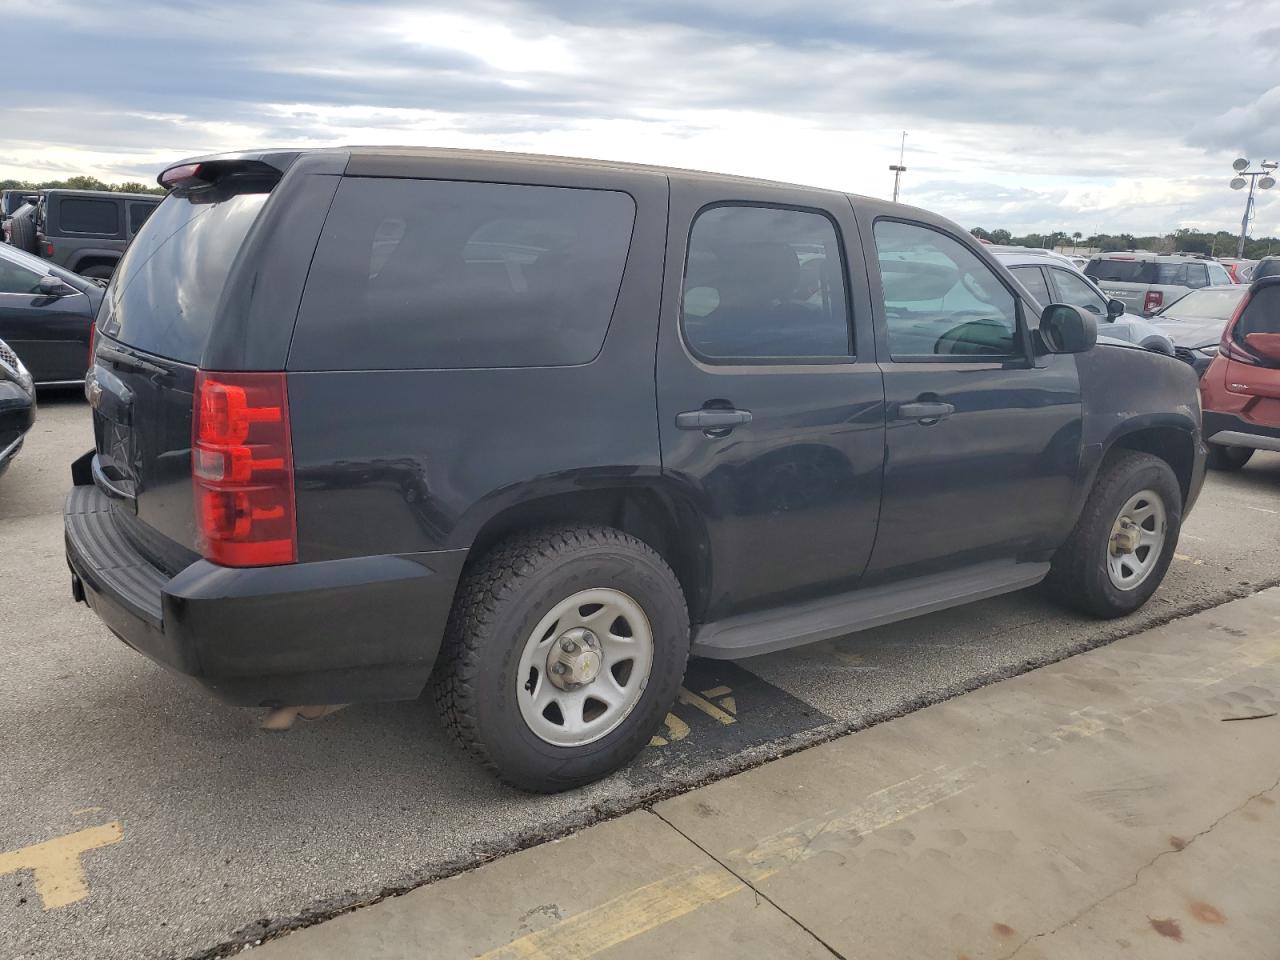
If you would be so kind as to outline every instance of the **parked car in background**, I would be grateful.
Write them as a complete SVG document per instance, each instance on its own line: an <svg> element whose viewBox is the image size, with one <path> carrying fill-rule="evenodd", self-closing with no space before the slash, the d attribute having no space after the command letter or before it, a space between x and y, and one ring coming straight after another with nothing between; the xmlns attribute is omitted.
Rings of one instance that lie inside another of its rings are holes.
<svg viewBox="0 0 1280 960"><path fill-rule="evenodd" d="M76 274L8 245L0 245L0 336L23 361L36 383L43 385L82 383L88 366L89 346L93 320L104 294L102 283Z"/></svg>
<svg viewBox="0 0 1280 960"><path fill-rule="evenodd" d="M1219 350L1201 380L1204 433L1208 443L1210 465L1216 469L1237 470L1245 465L1256 449L1280 451L1280 275L1255 280L1222 335Z"/></svg>
<svg viewBox="0 0 1280 960"><path fill-rule="evenodd" d="M1139 609L1161 582L1204 477L1195 375L1182 363L1146 350L1096 344L1096 317L1073 304L1038 305L962 227L919 209L822 189L620 163L415 148L350 148L237 154L186 161L160 175L171 192L129 249L100 312L90 380L96 445L74 464L64 520L73 591L131 646L237 704L277 706L418 698L430 678L445 723L475 757L526 790L566 790L614 771L649 743L678 694L689 655L731 659L775 651L1048 581L1059 599L1100 618Z"/></svg>
<svg viewBox="0 0 1280 960"><path fill-rule="evenodd" d="M1233 258L1217 258L1219 262L1226 268L1233 281L1246 284L1252 280L1252 272L1258 261Z"/></svg>
<svg viewBox="0 0 1280 960"><path fill-rule="evenodd" d="M1230 286L1210 287L1192 291L1165 307L1151 318L1151 324L1170 338L1174 345L1176 356L1193 366L1199 376L1203 375L1218 352L1219 344L1226 325L1239 307L1249 289L1248 285L1237 284Z"/></svg>
<svg viewBox="0 0 1280 960"><path fill-rule="evenodd" d="M0 475L5 472L22 447L24 437L34 421L36 406L35 389L30 375L19 357L4 341L0 339Z"/></svg>
<svg viewBox="0 0 1280 960"><path fill-rule="evenodd" d="M1128 311L1150 315L1192 290L1205 287L1232 284L1233 280L1223 266L1215 261L1181 254L1166 255L1136 251L1123 253L1104 253L1091 258L1084 272L1095 281L1106 295L1123 301Z"/></svg>
<svg viewBox="0 0 1280 960"><path fill-rule="evenodd" d="M1280 256L1269 256L1261 259L1254 267L1251 273L1252 280L1261 279L1267 277L1280 276Z"/></svg>
<svg viewBox="0 0 1280 960"><path fill-rule="evenodd" d="M1040 304L1070 303L1091 312L1099 325L1099 336L1122 341L1169 355L1174 353L1175 344L1167 334L1143 318L1125 312L1123 301L1105 296L1099 288L1064 257L1047 250L1004 246L990 248L993 253L1023 285Z"/></svg>
<svg viewBox="0 0 1280 960"><path fill-rule="evenodd" d="M0 191L0 222L9 219L21 207L26 203L34 201L39 196L37 191L10 188Z"/></svg>
<svg viewBox="0 0 1280 960"><path fill-rule="evenodd" d="M10 226L10 243L84 276L108 280L129 242L162 200L159 195L96 191L50 189L42 192L33 212L28 214L24 208L16 213Z"/></svg>

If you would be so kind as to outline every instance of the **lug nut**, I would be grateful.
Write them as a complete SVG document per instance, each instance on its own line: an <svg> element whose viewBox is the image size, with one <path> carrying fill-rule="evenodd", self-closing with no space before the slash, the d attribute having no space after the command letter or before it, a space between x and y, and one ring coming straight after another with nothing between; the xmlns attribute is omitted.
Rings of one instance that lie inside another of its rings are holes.
<svg viewBox="0 0 1280 960"><path fill-rule="evenodd" d="M567 667L562 663L556 663L553 667L553 672L559 675L564 675L567 671Z"/></svg>
<svg viewBox="0 0 1280 960"><path fill-rule="evenodd" d="M562 649L566 652L571 653L576 652L577 648L577 644L572 640L568 639L563 639L561 645Z"/></svg>

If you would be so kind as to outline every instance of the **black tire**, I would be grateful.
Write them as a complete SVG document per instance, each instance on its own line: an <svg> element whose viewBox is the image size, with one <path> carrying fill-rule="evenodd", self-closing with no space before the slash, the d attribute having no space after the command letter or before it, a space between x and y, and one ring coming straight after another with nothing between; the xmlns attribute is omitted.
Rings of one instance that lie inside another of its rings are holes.
<svg viewBox="0 0 1280 960"><path fill-rule="evenodd" d="M433 696L445 724L471 754L509 784L528 791L550 793L581 786L617 770L633 758L657 732L678 692L688 660L690 637L687 607L680 584L662 557L644 543L615 529L593 525L534 530L499 544L472 567L459 587L433 679ZM526 639L555 605L578 591L602 587L619 590L639 604L650 623L654 649L648 682L634 706L616 728L594 742L574 747L555 746L534 733L523 718L516 697L518 668Z"/></svg>
<svg viewBox="0 0 1280 960"><path fill-rule="evenodd" d="M29 210L26 214L16 214L9 222L9 231L10 241L12 245L29 253L36 253L36 230L33 210Z"/></svg>
<svg viewBox="0 0 1280 960"><path fill-rule="evenodd" d="M1081 612L1106 619L1128 615L1143 606L1161 583L1175 552L1180 530L1183 501L1177 477L1167 462L1149 454L1131 451L1116 451L1108 456L1099 470L1095 483L1072 533L1054 556L1047 586L1056 599ZM1112 531L1120 512L1131 496L1149 488L1160 496L1165 510L1166 534L1154 567L1141 583L1129 590L1118 588L1109 577L1107 560Z"/></svg>
<svg viewBox="0 0 1280 960"><path fill-rule="evenodd" d="M80 275L87 278L109 280L113 275L116 264L94 264L80 271Z"/></svg>
<svg viewBox="0 0 1280 960"><path fill-rule="evenodd" d="M1254 452L1252 448L1236 446L1227 446L1210 443L1206 445L1208 449L1207 465L1212 469L1229 472L1239 471L1248 463Z"/></svg>

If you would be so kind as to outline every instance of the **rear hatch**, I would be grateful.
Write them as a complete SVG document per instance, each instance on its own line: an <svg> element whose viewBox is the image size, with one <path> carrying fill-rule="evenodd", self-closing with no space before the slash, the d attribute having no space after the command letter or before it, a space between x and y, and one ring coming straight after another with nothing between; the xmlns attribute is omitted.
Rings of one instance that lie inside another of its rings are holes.
<svg viewBox="0 0 1280 960"><path fill-rule="evenodd" d="M1127 311L1139 315L1150 314L1182 296L1190 289L1186 282L1187 265L1183 263L1163 263L1149 259L1098 257L1089 262L1084 272L1093 279L1107 296L1123 300Z"/></svg>
<svg viewBox="0 0 1280 960"><path fill-rule="evenodd" d="M268 197L271 185L258 179L243 192L230 189L212 196L170 194L148 219L119 264L100 310L88 392L92 403L95 440L94 482L112 499L117 529L156 564L174 574L198 557L191 468L192 408L197 369L209 339L230 272Z"/></svg>

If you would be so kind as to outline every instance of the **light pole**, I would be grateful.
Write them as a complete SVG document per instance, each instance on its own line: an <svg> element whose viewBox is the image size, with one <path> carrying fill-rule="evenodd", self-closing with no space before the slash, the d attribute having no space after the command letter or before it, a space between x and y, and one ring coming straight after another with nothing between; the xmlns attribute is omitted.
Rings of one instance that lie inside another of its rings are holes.
<svg viewBox="0 0 1280 960"><path fill-rule="evenodd" d="M1272 173L1280 163L1265 160L1260 163L1260 169L1255 171L1248 170L1249 162L1246 158L1239 158L1233 162L1233 168L1237 175L1230 182L1230 187L1234 190L1243 189L1247 184L1249 188L1237 248L1237 259L1243 259L1250 220L1253 214L1255 187L1260 190L1269 189L1275 185L1276 180Z"/></svg>
<svg viewBox="0 0 1280 960"><path fill-rule="evenodd" d="M905 139L908 133L903 130L900 148L900 156L898 164L893 164L889 165L889 169L894 172L893 202L898 203L901 173L905 172L907 168L903 164L905 148Z"/></svg>

